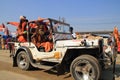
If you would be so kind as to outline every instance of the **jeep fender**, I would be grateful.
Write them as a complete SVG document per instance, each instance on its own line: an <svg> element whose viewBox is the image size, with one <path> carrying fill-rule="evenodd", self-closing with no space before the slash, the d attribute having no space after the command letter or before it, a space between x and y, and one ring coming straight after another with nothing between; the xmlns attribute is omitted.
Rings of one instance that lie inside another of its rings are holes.
<svg viewBox="0 0 120 80"><path fill-rule="evenodd" d="M18 48L13 58L13 67L16 67L17 65L17 61L16 60L17 56L20 51L25 51L28 56L29 60L31 64L32 65L34 61L33 62L33 57L31 52L30 49L24 46L22 46Z"/></svg>

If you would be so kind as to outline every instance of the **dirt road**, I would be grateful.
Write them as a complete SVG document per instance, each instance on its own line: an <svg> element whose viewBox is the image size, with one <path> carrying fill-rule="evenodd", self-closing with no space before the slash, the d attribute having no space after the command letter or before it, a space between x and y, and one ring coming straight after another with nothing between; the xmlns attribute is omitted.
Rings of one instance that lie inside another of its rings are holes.
<svg viewBox="0 0 120 80"><path fill-rule="evenodd" d="M0 50L0 65L1 63L0 68L0 80L73 80L70 75L71 74L69 74L58 76L57 75L55 72L43 70L41 69L36 69L29 71L24 71L20 69L17 67L12 67L12 58L9 57L9 52L8 54L9 51Z"/></svg>
<svg viewBox="0 0 120 80"><path fill-rule="evenodd" d="M24 71L22 70L17 67L12 67L12 60L9 56L9 52L8 54L9 51L4 50L0 50L0 80L73 80L70 74L70 73L64 75L58 76L57 77L57 73L49 70L48 71L41 69L36 69L29 71ZM103 71L102 76L103 79L101 80L112 80L113 75L112 74L112 70L110 67L110 69ZM120 57L120 56L119 54L117 59L116 74L116 79L114 80L120 80L120 74L119 76L120 72L120 67L119 63L120 65L120 59L119 61Z"/></svg>

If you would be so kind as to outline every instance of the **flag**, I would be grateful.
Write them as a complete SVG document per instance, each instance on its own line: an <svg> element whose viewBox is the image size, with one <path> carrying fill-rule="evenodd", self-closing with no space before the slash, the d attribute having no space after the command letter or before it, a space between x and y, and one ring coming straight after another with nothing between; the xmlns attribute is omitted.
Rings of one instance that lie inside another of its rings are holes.
<svg viewBox="0 0 120 80"><path fill-rule="evenodd" d="M5 33L3 34L5 35L9 35L10 33L8 29L4 24L3 22L0 26L0 31Z"/></svg>
<svg viewBox="0 0 120 80"><path fill-rule="evenodd" d="M3 32L3 28L0 28L0 32Z"/></svg>
<svg viewBox="0 0 120 80"><path fill-rule="evenodd" d="M9 22L6 24L10 24L16 27L18 27L20 23L18 22Z"/></svg>
<svg viewBox="0 0 120 80"><path fill-rule="evenodd" d="M6 26L2 23L0 26L0 31L4 31L5 27Z"/></svg>
<svg viewBox="0 0 120 80"><path fill-rule="evenodd" d="M4 34L7 35L9 35L9 31L7 27L4 29Z"/></svg>

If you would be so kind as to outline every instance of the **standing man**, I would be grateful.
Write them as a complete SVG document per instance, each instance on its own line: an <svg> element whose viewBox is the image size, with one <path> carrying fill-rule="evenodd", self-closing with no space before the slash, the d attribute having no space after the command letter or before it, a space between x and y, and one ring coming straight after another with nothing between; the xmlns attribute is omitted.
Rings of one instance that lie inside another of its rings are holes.
<svg viewBox="0 0 120 80"><path fill-rule="evenodd" d="M17 28L17 38L19 42L26 42L27 40L27 32L26 28L27 30L27 25L28 21L25 16L20 16L20 22L18 27Z"/></svg>
<svg viewBox="0 0 120 80"><path fill-rule="evenodd" d="M16 31L17 33L17 40L20 42L26 42L27 40L27 27L28 21L25 16L20 16L20 22L7 22L7 24L9 24L13 25L17 27Z"/></svg>

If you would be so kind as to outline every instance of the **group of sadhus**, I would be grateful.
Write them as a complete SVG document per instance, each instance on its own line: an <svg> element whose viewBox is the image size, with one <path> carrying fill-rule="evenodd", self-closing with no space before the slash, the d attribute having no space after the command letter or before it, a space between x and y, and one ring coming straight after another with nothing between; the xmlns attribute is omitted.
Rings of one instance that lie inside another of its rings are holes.
<svg viewBox="0 0 120 80"><path fill-rule="evenodd" d="M53 49L52 36L50 35L51 33L50 29L49 31L48 28L49 23L48 19L42 18L39 17L38 20L30 21L27 20L25 16L20 16L20 22L9 22L7 23L13 25L17 27L17 38L18 42L27 42L27 35L28 29L29 27L33 30L35 30L30 34L32 34L31 39L31 41L38 47L36 48L44 47L46 53L47 52L48 52L52 50ZM115 27L113 33L113 34L115 37L116 43L117 41L118 52L120 52L120 38L117 27ZM26 26L30 26L28 27ZM46 20L48 21L45 21Z"/></svg>
<svg viewBox="0 0 120 80"><path fill-rule="evenodd" d="M30 34L31 36L30 37L32 42L36 45L39 50L40 47L44 47L45 51L46 52L47 52L51 51L53 47L52 38L50 37L53 37L49 34L51 34L50 30L48 30L48 27L47 27L49 23L50 22L46 19L44 18L40 18L39 16L38 20L31 21L27 21L29 20L24 16L20 16L20 22L10 22L6 23L9 24L13 25L17 27L16 32L17 30L17 37L16 35L18 42L27 42L27 33L30 27L30 29L35 31L32 32L31 30ZM45 21L46 20L48 21Z"/></svg>

